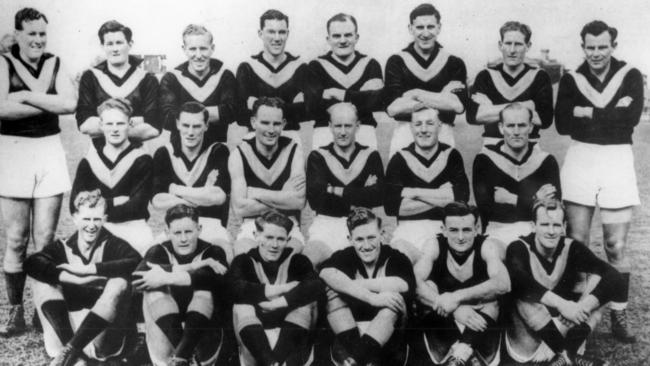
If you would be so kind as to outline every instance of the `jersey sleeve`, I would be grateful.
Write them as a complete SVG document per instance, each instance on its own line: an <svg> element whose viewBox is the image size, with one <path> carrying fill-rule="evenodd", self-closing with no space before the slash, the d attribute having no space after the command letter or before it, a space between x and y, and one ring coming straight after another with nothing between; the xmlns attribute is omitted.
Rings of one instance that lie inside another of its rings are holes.
<svg viewBox="0 0 650 366"><path fill-rule="evenodd" d="M408 291L402 293L406 301L411 301L415 299L416 281L412 264L409 258L397 250L392 250L392 253L387 264L386 271L386 276L393 276L398 277L405 281L408 286Z"/></svg>
<svg viewBox="0 0 650 366"><path fill-rule="evenodd" d="M383 88L372 90L352 90L348 89L345 93L344 100L346 102L350 102L358 108L360 114L365 113L378 111L382 110L382 103L384 92ZM366 71L368 80L376 79L383 80L382 75L381 67L376 60L372 59L368 64Z"/></svg>
<svg viewBox="0 0 650 366"><path fill-rule="evenodd" d="M67 262L63 245L60 241L57 240L47 245L40 251L28 256L24 263L24 271L29 276L40 282L43 282L52 285L56 285L60 283L59 276L62 270L56 267L59 265Z"/></svg>
<svg viewBox="0 0 650 366"><path fill-rule="evenodd" d="M305 93L308 75L307 65L303 64L297 68L293 77L295 83L298 89L298 93L303 93L303 101L289 100L285 100L285 107L287 124L285 129L299 129L300 127L299 123L310 119L307 112L307 104L305 100Z"/></svg>
<svg viewBox="0 0 650 366"><path fill-rule="evenodd" d="M256 276L255 270L251 258L246 254L242 254L234 258L229 273L229 281L231 288L234 303L255 305L263 301L267 300L265 294L265 285L259 282Z"/></svg>
<svg viewBox="0 0 650 366"><path fill-rule="evenodd" d="M541 124L540 128L545 129L550 127L553 121L553 92L551 80L549 76L545 71L541 70L536 76L536 92L532 99L535 105L535 108L540 118Z"/></svg>
<svg viewBox="0 0 650 366"><path fill-rule="evenodd" d="M613 266L597 257L588 247L581 243L577 242L573 242L569 252L569 258L572 259L568 266L575 266L577 271L586 273L595 274L602 277L591 293L598 299L601 305L607 303L616 297L617 292L624 288L623 279L621 275Z"/></svg>
<svg viewBox="0 0 650 366"><path fill-rule="evenodd" d="M404 76L402 68L403 62L398 54L389 57L386 64L385 71L386 75L384 93L384 101L386 106L390 105L393 101L402 96L405 91L404 82L403 80Z"/></svg>
<svg viewBox="0 0 650 366"><path fill-rule="evenodd" d="M168 193L170 184L173 182L172 173L173 171L169 157L165 147L160 147L155 153L153 158L152 187L152 197L157 194L162 193Z"/></svg>
<svg viewBox="0 0 650 366"><path fill-rule="evenodd" d="M150 269L147 263L155 264L160 266L167 271L171 271L171 263L169 257L167 253L161 244L156 244L147 250L141 262L137 265L136 271L146 271Z"/></svg>
<svg viewBox="0 0 650 366"><path fill-rule="evenodd" d="M494 203L494 185L492 182L489 166L493 164L491 162L484 154L478 154L475 159L473 166L473 172L472 176L473 180L474 197L480 214L483 229L484 231L489 222L493 211Z"/></svg>
<svg viewBox="0 0 650 366"><path fill-rule="evenodd" d="M328 205L328 201L336 204L339 198L334 195L326 192L328 184L326 163L322 156L316 151L311 151L307 159L306 178L306 194L310 207L317 212L321 212L324 207Z"/></svg>
<svg viewBox="0 0 650 366"><path fill-rule="evenodd" d="M144 122L161 131L163 125L163 121L161 117L159 106L160 92L158 80L152 74L148 74L143 80L142 94L143 100L143 116Z"/></svg>
<svg viewBox="0 0 650 366"><path fill-rule="evenodd" d="M386 180L384 200L384 206L386 214L390 216L399 216L399 210L402 200L401 194L404 187L404 183L402 177L402 168L406 163L400 154L394 154L389 163L386 172Z"/></svg>
<svg viewBox="0 0 650 366"><path fill-rule="evenodd" d="M465 172L462 157L456 149L453 149L449 157L449 162L448 162L451 175L451 183L453 187L454 199L456 201L468 202L470 193L469 188L469 182Z"/></svg>
<svg viewBox="0 0 650 366"><path fill-rule="evenodd" d="M511 291L515 297L524 299L528 301L539 302L544 295L549 290L536 281L533 275L530 265L529 253L522 241L517 241L510 244L507 249L505 264L511 280Z"/></svg>
<svg viewBox="0 0 650 366"><path fill-rule="evenodd" d="M471 86L469 90L469 94L467 103L466 116L467 122L470 124L477 125L479 124L476 119L476 116L480 105L470 98L475 94L481 93L488 96L488 86L489 72L485 70L481 70L477 75L472 86Z"/></svg>
<svg viewBox="0 0 650 366"><path fill-rule="evenodd" d="M469 103L468 89L466 84L467 82L467 73L465 64L460 58L454 57L455 62L455 66L451 75L451 80L455 81L459 81L462 85L462 87L453 89L452 93L457 96L459 100L463 106L463 110L466 111Z"/></svg>
<svg viewBox="0 0 650 366"><path fill-rule="evenodd" d="M79 86L77 106L75 116L78 128L90 117L97 116L97 109L99 102L96 97L95 83L93 81L94 76L92 75L92 71L88 70L82 74Z"/></svg>
<svg viewBox="0 0 650 366"><path fill-rule="evenodd" d="M95 264L98 275L111 278L117 277L124 278L129 278L142 259L138 252L134 249L125 241L119 238L112 236L109 240L104 251L103 261Z"/></svg>
<svg viewBox="0 0 650 366"><path fill-rule="evenodd" d="M296 308L307 304L316 301L324 295L324 287L321 280L317 275L309 259L302 254L296 254L291 258L291 262L289 266L289 281L299 281L299 284L290 291L284 295L289 308Z"/></svg>
<svg viewBox="0 0 650 366"><path fill-rule="evenodd" d="M220 87L221 91L217 105L219 113L219 123L226 126L237 119L237 82L232 72L228 70L225 70L220 81Z"/></svg>
<svg viewBox="0 0 650 366"><path fill-rule="evenodd" d="M95 190L100 188L100 184L93 172L87 160L84 157L79 163L72 186L69 203L69 210L71 214L75 212L74 201L79 192ZM107 203L111 200L106 196ZM94 148L92 145L90 148Z"/></svg>
<svg viewBox="0 0 650 366"><path fill-rule="evenodd" d="M170 131L174 131L176 128L176 120L180 106L179 95L178 95L180 86L174 75L168 72L162 77L160 84L160 107L162 122L162 127Z"/></svg>
<svg viewBox="0 0 650 366"><path fill-rule="evenodd" d="M248 98L253 96L252 83L251 76L253 72L248 64L244 62L238 68L236 73L237 93L238 98L236 107L237 111L237 122L240 126L247 127L250 131L251 127L250 124L251 112L247 105Z"/></svg>

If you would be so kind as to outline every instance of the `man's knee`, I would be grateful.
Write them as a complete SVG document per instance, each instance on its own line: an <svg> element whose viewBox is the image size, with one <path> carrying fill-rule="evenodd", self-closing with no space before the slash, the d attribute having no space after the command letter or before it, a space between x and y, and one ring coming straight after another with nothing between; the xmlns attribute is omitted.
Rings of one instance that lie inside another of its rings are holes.
<svg viewBox="0 0 650 366"><path fill-rule="evenodd" d="M214 303L212 293L209 291L200 290L202 291L194 291L193 295L187 310L188 312L193 311L199 313L203 315L209 319L212 317L214 310Z"/></svg>
<svg viewBox="0 0 650 366"><path fill-rule="evenodd" d="M303 306L295 309L288 313L284 320L297 325L305 329L310 329L315 320L317 307L315 302Z"/></svg>
<svg viewBox="0 0 650 366"><path fill-rule="evenodd" d="M155 321L156 320L166 315L179 313L179 309L177 303L170 294L164 291L146 291L143 295L143 309L145 314L145 318L149 318Z"/></svg>
<svg viewBox="0 0 650 366"><path fill-rule="evenodd" d="M247 238L242 238L235 241L233 251L234 249L234 256L238 256L238 255L247 253L250 250L256 247L257 246L254 240Z"/></svg>
<svg viewBox="0 0 650 366"><path fill-rule="evenodd" d="M382 320L389 324L396 324L402 314L390 308L383 308L378 311L378 312L374 319L377 320L381 319Z"/></svg>
<svg viewBox="0 0 650 366"><path fill-rule="evenodd" d="M43 282L38 281L34 281L32 287L33 296L34 302L37 307L41 306L48 301L57 300L64 300L62 292L60 288Z"/></svg>
<svg viewBox="0 0 650 366"><path fill-rule="evenodd" d="M98 302L117 305L119 303L125 300L130 294L130 288L129 284L127 280L123 278L110 278L106 283L103 291Z"/></svg>
<svg viewBox="0 0 650 366"><path fill-rule="evenodd" d="M54 232L53 228L46 228L38 226L39 227L35 226L33 230L33 238L34 244L36 248L40 249L49 244L54 240Z"/></svg>
<svg viewBox="0 0 650 366"><path fill-rule="evenodd" d="M320 241L309 241L305 246L303 253L311 261L314 266L318 266L323 262L330 257L333 252L324 242Z"/></svg>
<svg viewBox="0 0 650 366"><path fill-rule="evenodd" d="M233 322L235 330L237 334L244 328L251 325L262 325L261 320L257 316L253 305L245 304L235 304L233 307Z"/></svg>
<svg viewBox="0 0 650 366"><path fill-rule="evenodd" d="M27 228L19 227L17 225L13 227L11 225L6 228L6 249L3 264L4 262L4 271L10 273L22 272L23 268L23 264L25 259L28 239L28 232Z"/></svg>

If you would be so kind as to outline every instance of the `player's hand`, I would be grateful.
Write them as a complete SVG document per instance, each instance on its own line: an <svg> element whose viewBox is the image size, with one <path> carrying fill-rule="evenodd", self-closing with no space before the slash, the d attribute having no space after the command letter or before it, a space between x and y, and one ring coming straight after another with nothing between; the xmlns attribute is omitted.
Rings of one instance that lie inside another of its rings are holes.
<svg viewBox="0 0 650 366"><path fill-rule="evenodd" d="M497 203L516 205L517 200L517 196L516 195L509 192L509 191L502 187L498 186L494 188L494 201Z"/></svg>
<svg viewBox="0 0 650 366"><path fill-rule="evenodd" d="M583 309L584 308L575 302L571 301L564 301L558 309L561 315L567 320L574 324L579 324L587 321L589 317L589 313Z"/></svg>
<svg viewBox="0 0 650 366"><path fill-rule="evenodd" d="M629 96L625 96L618 101L615 107L616 108L624 108L629 107L633 100L634 99Z"/></svg>
<svg viewBox="0 0 650 366"><path fill-rule="evenodd" d="M96 275L96 266L93 264L78 264L64 263L56 266L57 268L75 275L81 276Z"/></svg>
<svg viewBox="0 0 650 366"><path fill-rule="evenodd" d="M438 314L442 316L446 316L456 310L460 306L460 302L454 294L449 292L444 293L435 298L435 305L434 309Z"/></svg>
<svg viewBox="0 0 650 366"><path fill-rule="evenodd" d="M219 171L218 169L215 169L211 170L206 179L205 187L210 187L215 185L217 181L219 175Z"/></svg>
<svg viewBox="0 0 650 366"><path fill-rule="evenodd" d="M373 175L369 175L364 185L366 187L372 186L376 184L377 182L377 176Z"/></svg>
<svg viewBox="0 0 650 366"><path fill-rule="evenodd" d="M398 293L394 292L381 292L379 293L374 293L371 295L369 303L373 306L379 308L388 308L398 313L406 313L406 306L402 296Z"/></svg>
<svg viewBox="0 0 650 366"><path fill-rule="evenodd" d="M477 332L484 332L487 328L487 321L477 312L471 307L467 305L461 305L453 312L453 316L455 320L464 325L470 329Z"/></svg>
<svg viewBox="0 0 650 366"><path fill-rule="evenodd" d="M133 281L132 284L137 291L144 291L157 289L164 286L168 285L167 278L169 272L166 271L159 265L148 262L147 261L147 265L151 268L147 271L135 271L133 275L140 278Z"/></svg>
<svg viewBox="0 0 650 366"><path fill-rule="evenodd" d="M285 297L281 296L268 301L264 301L259 303L258 305L264 313L265 312L271 312L280 309L288 307L288 304Z"/></svg>
<svg viewBox="0 0 650 366"><path fill-rule="evenodd" d="M425 91L421 89L417 88L416 89L412 89L405 92L402 96L403 98L410 99L416 101L418 101L421 96L424 95Z"/></svg>
<svg viewBox="0 0 650 366"><path fill-rule="evenodd" d="M545 200L550 199L555 197L557 191L556 187L549 183L544 185L536 192L535 196L536 200Z"/></svg>
<svg viewBox="0 0 650 366"><path fill-rule="evenodd" d="M112 199L113 201L113 205L116 206L122 205L128 202L129 201L129 197L127 196L117 196Z"/></svg>
<svg viewBox="0 0 650 366"><path fill-rule="evenodd" d="M223 275L227 272L227 267L220 262L216 260L213 258L210 258L203 260L206 264L208 266L213 270L216 274Z"/></svg>
<svg viewBox="0 0 650 366"><path fill-rule="evenodd" d="M441 92L442 93L452 93L465 89L465 85L461 82L456 80L453 80L446 85Z"/></svg>
<svg viewBox="0 0 650 366"><path fill-rule="evenodd" d="M301 174L290 178L287 181L284 185L282 190L291 191L297 191L295 192L302 191L305 187L305 176Z"/></svg>
<svg viewBox="0 0 650 366"><path fill-rule="evenodd" d="M472 100L476 103L480 105L493 105L492 101L485 94L481 93L474 93L476 94L472 94Z"/></svg>
<svg viewBox="0 0 650 366"><path fill-rule="evenodd" d="M573 112L573 116L577 118L592 118L593 112L593 108L589 107L587 107L575 106Z"/></svg>
<svg viewBox="0 0 650 366"><path fill-rule="evenodd" d="M140 124L144 124L144 118L141 116L130 117L130 125L132 126L136 126Z"/></svg>
<svg viewBox="0 0 650 366"><path fill-rule="evenodd" d="M452 200L454 199L453 186L450 182L446 182L438 188L438 191L444 195Z"/></svg>
<svg viewBox="0 0 650 366"><path fill-rule="evenodd" d="M527 108L532 111L536 111L536 107L534 101L532 100L527 100L521 103Z"/></svg>
<svg viewBox="0 0 650 366"><path fill-rule="evenodd" d="M343 102L345 97L345 90L337 88L328 88L323 91L322 98L326 100L330 99L334 99Z"/></svg>
<svg viewBox="0 0 650 366"><path fill-rule="evenodd" d="M252 110L255 102L258 98L251 96L247 99L247 106L249 110Z"/></svg>

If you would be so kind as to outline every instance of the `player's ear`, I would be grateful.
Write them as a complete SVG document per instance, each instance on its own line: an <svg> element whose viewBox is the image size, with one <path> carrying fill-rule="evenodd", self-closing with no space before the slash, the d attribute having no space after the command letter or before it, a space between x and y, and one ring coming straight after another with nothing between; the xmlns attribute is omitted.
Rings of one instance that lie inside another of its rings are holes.
<svg viewBox="0 0 650 366"><path fill-rule="evenodd" d="M612 47L614 50L617 46L617 43L618 42L614 41L612 43Z"/></svg>
<svg viewBox="0 0 650 366"><path fill-rule="evenodd" d="M259 37L261 38L263 34L263 30L261 29L259 29L258 32L258 37Z"/></svg>
<svg viewBox="0 0 650 366"><path fill-rule="evenodd" d="M501 134L502 136L503 134L504 129L503 126L503 122L501 121L498 122L498 127L499 131Z"/></svg>
<svg viewBox="0 0 650 366"><path fill-rule="evenodd" d="M199 234L202 232L202 226L201 224L197 222L197 230Z"/></svg>

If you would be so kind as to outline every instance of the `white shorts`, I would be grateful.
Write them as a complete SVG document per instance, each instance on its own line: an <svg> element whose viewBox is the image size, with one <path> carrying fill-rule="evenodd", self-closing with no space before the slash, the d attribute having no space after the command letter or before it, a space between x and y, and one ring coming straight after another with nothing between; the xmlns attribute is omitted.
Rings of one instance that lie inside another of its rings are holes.
<svg viewBox="0 0 650 366"><path fill-rule="evenodd" d="M356 136L356 140L359 144L367 146L377 151L377 143L376 130L373 126L361 124ZM333 138L331 130L329 127L317 127L313 129L312 142L312 151L333 142Z"/></svg>
<svg viewBox="0 0 650 366"><path fill-rule="evenodd" d="M632 148L630 144L612 145L589 144L573 140L568 150L560 174L563 199L575 203L592 207L598 206L607 209L620 209L640 204L636 178Z"/></svg>
<svg viewBox="0 0 650 366"><path fill-rule="evenodd" d="M255 218L244 218L241 225L239 234L237 236L236 240L246 239L255 240L255 236L254 234L256 230L255 223ZM305 241L300 229L299 225L297 221L293 216L289 216L294 225L289 235L291 239L294 239L300 242L300 244L304 246Z"/></svg>
<svg viewBox="0 0 650 366"><path fill-rule="evenodd" d="M135 220L118 223L113 223L105 222L104 227L114 235L126 241L142 256L144 256L148 249L152 247L155 243L153 233L150 227L143 218L139 220Z"/></svg>
<svg viewBox="0 0 650 366"><path fill-rule="evenodd" d="M518 222L509 223L491 222L487 226L485 234L491 238L497 239L507 246L508 245L516 240L521 236L526 236L532 232L532 223L527 221L520 221Z"/></svg>
<svg viewBox="0 0 650 366"><path fill-rule="evenodd" d="M318 241L323 243L333 252L343 249L351 245L348 238L347 217L335 217L323 215L316 215L308 231L308 235L309 241Z"/></svg>
<svg viewBox="0 0 650 366"><path fill-rule="evenodd" d="M442 232L442 221L434 220L402 220L404 221L399 221L397 226L393 233L391 244L401 241L407 242L412 245L417 249L421 251L426 241L431 239Z"/></svg>
<svg viewBox="0 0 650 366"><path fill-rule="evenodd" d="M401 121L397 121L397 125L394 129L390 145L389 156L390 157L396 152L407 146L414 141L410 126L410 122ZM453 147L455 146L455 140L452 126L443 122L439 132L439 141Z"/></svg>
<svg viewBox="0 0 650 366"><path fill-rule="evenodd" d="M70 190L71 186L64 149L63 149L59 134L35 138L5 135L0 135L0 196L15 198L42 198L54 196Z"/></svg>

